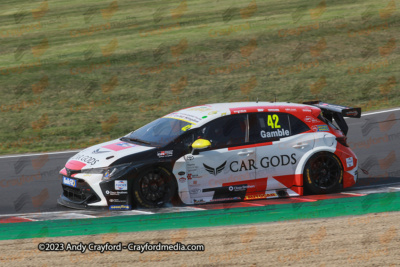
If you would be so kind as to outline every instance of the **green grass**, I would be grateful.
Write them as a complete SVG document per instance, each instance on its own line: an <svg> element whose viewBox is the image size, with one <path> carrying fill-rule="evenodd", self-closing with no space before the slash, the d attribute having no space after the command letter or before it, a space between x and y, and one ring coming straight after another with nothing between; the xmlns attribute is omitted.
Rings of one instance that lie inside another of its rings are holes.
<svg viewBox="0 0 400 267"><path fill-rule="evenodd" d="M367 110L398 106L400 97L398 88L399 56L397 27L400 23L399 11L395 8L384 12L389 2L363 1L328 1L324 10L324 1L257 1L245 12L251 1L188 1L179 18L173 18L171 12L179 6L180 1L119 1L114 1L114 12L106 11L112 1L49 1L47 10L45 2L13 1L3 2L0 10L0 123L0 154L59 150L83 147L123 135L171 111L193 105L217 102L271 100L298 102L315 99L345 105L360 106ZM369 72L350 75L352 69L383 61L380 67ZM7 32L14 32L30 25L37 25L19 36L7 36ZM371 26L384 25L367 35L352 34ZM226 35L214 36L239 24L241 29ZM35 65L18 73L10 72L11 68L20 66ZM90 35L75 36L78 30L97 29ZM216 69L222 70L230 66L237 67L228 73L213 74ZM145 32L175 25L167 30L145 36ZM173 56L171 48L181 43L186 46ZM156 66L166 66L159 72L145 72ZM76 71L91 66L99 67L89 72ZM115 50L104 51L105 46L114 43ZM43 13L33 12L43 3ZM250 43L256 50L242 48ZM299 35L292 29L306 29ZM170 87L182 80L181 87ZM320 42L319 49L309 50ZM312 12L318 5L323 8ZM319 81L319 86L309 87Z"/></svg>

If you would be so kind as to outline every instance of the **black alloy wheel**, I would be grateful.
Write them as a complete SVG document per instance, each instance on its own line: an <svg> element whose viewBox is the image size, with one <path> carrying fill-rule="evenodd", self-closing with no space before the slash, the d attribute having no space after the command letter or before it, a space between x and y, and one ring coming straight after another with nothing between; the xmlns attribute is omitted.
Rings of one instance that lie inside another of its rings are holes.
<svg viewBox="0 0 400 267"><path fill-rule="evenodd" d="M332 193L338 191L341 187L343 176L343 170L342 165L338 157L332 153L326 152L321 152L312 156L307 163L304 172L304 186L307 193L317 194Z"/></svg>
<svg viewBox="0 0 400 267"><path fill-rule="evenodd" d="M138 175L137 179L135 179L133 189L133 197L135 202L141 206L149 208L161 207L165 204L171 201L172 198L176 192L177 187L175 178L168 170L162 167L157 167L151 170L147 170Z"/></svg>

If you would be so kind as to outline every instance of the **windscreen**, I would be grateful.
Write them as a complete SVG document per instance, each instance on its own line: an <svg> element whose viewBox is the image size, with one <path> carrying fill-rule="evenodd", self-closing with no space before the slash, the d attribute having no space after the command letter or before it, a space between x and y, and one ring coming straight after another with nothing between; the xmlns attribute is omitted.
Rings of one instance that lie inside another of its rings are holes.
<svg viewBox="0 0 400 267"><path fill-rule="evenodd" d="M143 141L155 146L163 146L167 144L182 134L186 131L191 128L192 124L188 122L176 119L168 118L160 118L140 128L126 136L126 137Z"/></svg>

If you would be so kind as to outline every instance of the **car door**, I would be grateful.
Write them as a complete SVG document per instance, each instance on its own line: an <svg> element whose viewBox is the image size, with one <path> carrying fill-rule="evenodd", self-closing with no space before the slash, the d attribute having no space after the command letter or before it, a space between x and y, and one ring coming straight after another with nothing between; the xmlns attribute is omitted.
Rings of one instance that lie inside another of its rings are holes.
<svg viewBox="0 0 400 267"><path fill-rule="evenodd" d="M247 114L238 114L221 117L209 123L197 130L197 138L205 139L211 141L211 148L205 151L200 151L198 154L192 153L185 155L189 192L192 199L193 203L197 203L243 199L247 192L251 191L255 191L255 174L256 154L255 149L246 147L248 140L248 125Z"/></svg>
<svg viewBox="0 0 400 267"><path fill-rule="evenodd" d="M314 147L314 136L312 133L304 134L309 129L307 125L291 114L280 112L267 112L254 114L252 120L251 127L250 141L265 145L256 146L256 155L259 164L256 172L257 188L257 192L265 194L265 197L277 197L276 190L291 188L291 190L286 190L287 194L291 195L295 195L300 192L298 187L300 176L296 174L296 168L302 156Z"/></svg>

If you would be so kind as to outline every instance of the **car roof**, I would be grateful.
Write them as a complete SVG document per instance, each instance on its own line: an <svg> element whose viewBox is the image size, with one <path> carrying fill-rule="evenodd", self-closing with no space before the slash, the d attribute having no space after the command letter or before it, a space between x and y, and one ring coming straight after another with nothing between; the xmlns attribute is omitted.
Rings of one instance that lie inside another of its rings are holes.
<svg viewBox="0 0 400 267"><path fill-rule="evenodd" d="M305 111L309 112L315 110L319 115L320 109L309 105L286 102L235 102L231 103L215 103L189 107L171 113L164 116L164 118L172 118L186 121L192 124L192 128L196 128L201 126L208 122L225 115L256 112L280 112L295 113Z"/></svg>

